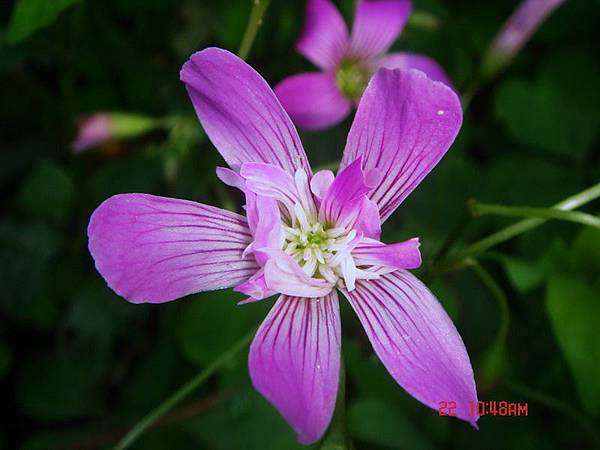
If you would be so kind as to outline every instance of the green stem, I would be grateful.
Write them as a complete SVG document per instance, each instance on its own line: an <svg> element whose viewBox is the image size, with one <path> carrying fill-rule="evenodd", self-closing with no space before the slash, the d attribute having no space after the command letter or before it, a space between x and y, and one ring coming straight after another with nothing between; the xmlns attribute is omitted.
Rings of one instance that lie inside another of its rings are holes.
<svg viewBox="0 0 600 450"><path fill-rule="evenodd" d="M156 408L140 420L117 444L113 450L122 450L127 448L132 444L153 424L162 416L174 407L203 383L212 375L225 365L243 349L248 345L254 334L254 330L234 343L231 347L212 363L185 384Z"/></svg>
<svg viewBox="0 0 600 450"><path fill-rule="evenodd" d="M334 414L326 434L321 441L320 450L352 450L353 447L347 435L346 422L345 389L345 366L343 357L341 358L339 384Z"/></svg>
<svg viewBox="0 0 600 450"><path fill-rule="evenodd" d="M258 30L262 24L263 17L271 0L253 0L253 5L249 20L237 55L244 60L247 58L255 38Z"/></svg>
<svg viewBox="0 0 600 450"><path fill-rule="evenodd" d="M551 208L540 208L516 206L509 206L481 203L474 200L469 202L469 209L474 217L476 217L488 214L492 214L511 217L523 217L547 219L552 219L568 221L597 228L600 228L600 218L595 216L577 211L567 211Z"/></svg>
<svg viewBox="0 0 600 450"><path fill-rule="evenodd" d="M489 272L475 260L470 259L466 262L469 266L482 282L488 289L496 301L500 311L500 324L496 340L498 344L504 347L506 343L508 332L510 317L507 298L503 290L496 282Z"/></svg>
<svg viewBox="0 0 600 450"><path fill-rule="evenodd" d="M441 262L434 267L434 273L438 274L464 267L466 260L474 257L484 252L490 248L532 229L546 222L549 219L537 218L530 218L518 222L500 230L472 244L450 256L447 260ZM600 197L600 183L597 184L566 199L554 205L552 208L563 211L570 211L575 209Z"/></svg>
<svg viewBox="0 0 600 450"><path fill-rule="evenodd" d="M410 14L408 21L407 26L414 29L420 29L430 31L434 31L440 28L440 21L438 17L430 13L424 11L416 10Z"/></svg>
<svg viewBox="0 0 600 450"><path fill-rule="evenodd" d="M545 393L524 385L509 380L505 380L505 386L509 389L527 398L556 411L567 415L574 419L574 422L579 424L589 433L593 440L595 448L600 449L600 437L592 421L584 414L572 407L568 404L553 397Z"/></svg>

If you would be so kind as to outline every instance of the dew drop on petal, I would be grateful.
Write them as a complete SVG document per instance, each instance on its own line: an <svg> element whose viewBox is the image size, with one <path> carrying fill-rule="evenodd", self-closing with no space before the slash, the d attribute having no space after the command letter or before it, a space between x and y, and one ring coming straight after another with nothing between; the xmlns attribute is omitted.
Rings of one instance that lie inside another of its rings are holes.
<svg viewBox="0 0 600 450"><path fill-rule="evenodd" d="M444 110L438 110L437 113L438 116L440 116L444 115L445 111L444 113Z"/></svg>

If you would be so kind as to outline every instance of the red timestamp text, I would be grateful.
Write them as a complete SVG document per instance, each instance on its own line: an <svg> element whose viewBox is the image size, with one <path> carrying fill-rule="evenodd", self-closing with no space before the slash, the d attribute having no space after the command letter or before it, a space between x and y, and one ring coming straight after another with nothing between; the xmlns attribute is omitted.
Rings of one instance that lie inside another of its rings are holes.
<svg viewBox="0 0 600 450"><path fill-rule="evenodd" d="M528 402L513 402L492 400L490 401L469 401L467 407L471 417L490 415L495 416L511 416L515 417L522 416L528 416ZM439 416L456 416L456 410L461 407L458 402L452 401L441 401L437 403Z"/></svg>

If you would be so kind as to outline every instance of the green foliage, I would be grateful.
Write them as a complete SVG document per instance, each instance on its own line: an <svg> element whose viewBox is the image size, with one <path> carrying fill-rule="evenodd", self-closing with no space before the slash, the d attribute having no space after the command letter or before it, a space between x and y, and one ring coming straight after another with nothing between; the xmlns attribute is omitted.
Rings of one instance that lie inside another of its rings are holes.
<svg viewBox="0 0 600 450"><path fill-rule="evenodd" d="M393 407L384 401L375 399L365 398L350 405L348 411L348 425L353 436L360 441L380 446L387 449L401 449L428 450L434 448L424 440L410 422L399 409Z"/></svg>
<svg viewBox="0 0 600 450"><path fill-rule="evenodd" d="M596 87L600 81L600 72L594 59L580 52L559 53L548 61L535 81L516 78L512 78L502 82L498 89L495 100L495 113L507 126L514 138L535 148L541 148L557 154L576 159L586 155L596 137L600 120L595 112L600 96ZM568 90L563 89L564 86L569 86Z"/></svg>
<svg viewBox="0 0 600 450"><path fill-rule="evenodd" d="M182 315L178 330L178 341L183 354L189 361L198 365L202 365L212 362L235 342L253 328L259 324L260 318L264 317L266 310L265 305L255 304L240 306L236 305L237 301L244 300L243 296L228 290L205 293L190 301ZM267 301L266 302L270 307L271 302Z"/></svg>
<svg viewBox="0 0 600 450"><path fill-rule="evenodd" d="M68 218L70 209L73 205L75 185L72 179L66 171L58 165L48 161L39 161L34 167L29 175L24 181L17 195L16 200L22 210L32 216L36 217L45 218L56 223L64 223Z"/></svg>
<svg viewBox="0 0 600 450"><path fill-rule="evenodd" d="M40 28L47 26L54 22L61 12L79 0L54 0L50 1L44 0L18 0L15 6L8 31L7 30L6 39L13 44L23 40L28 37Z"/></svg>
<svg viewBox="0 0 600 450"><path fill-rule="evenodd" d="M546 292L546 305L556 338L574 378L581 401L589 413L600 415L600 385L597 381L600 376L600 338L597 321L600 314L600 306L598 294L600 290L600 281L597 276L600 271L600 231L592 229L586 229L577 237L564 261L560 262L559 271L550 278Z"/></svg>

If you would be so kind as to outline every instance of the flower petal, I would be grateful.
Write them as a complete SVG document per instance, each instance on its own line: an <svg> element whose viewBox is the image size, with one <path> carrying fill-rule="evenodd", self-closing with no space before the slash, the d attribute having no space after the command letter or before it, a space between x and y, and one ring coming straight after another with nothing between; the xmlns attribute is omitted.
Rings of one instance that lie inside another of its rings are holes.
<svg viewBox="0 0 600 450"><path fill-rule="evenodd" d="M317 130L331 126L343 120L351 110L352 102L343 95L337 86L334 77L331 73L304 73L289 77L281 81L274 89L279 100L296 125L307 130Z"/></svg>
<svg viewBox="0 0 600 450"><path fill-rule="evenodd" d="M349 292L343 291L357 314L379 358L395 380L415 398L431 408L437 409L440 401L451 401L457 403L456 416L475 425L478 418L471 416L469 409L470 401L477 402L476 388L469 358L461 338L450 319L428 288L407 271L402 270L382 275L376 280L358 280L355 291Z"/></svg>
<svg viewBox="0 0 600 450"><path fill-rule="evenodd" d="M254 274L251 278L235 287L234 291L242 293L250 296L251 297L238 303L239 304L245 304L264 299L273 295L277 294L277 292L270 290L266 284L264 273L264 269L261 269Z"/></svg>
<svg viewBox="0 0 600 450"><path fill-rule="evenodd" d="M296 50L303 55L317 66L324 69L333 69L341 59L347 50L349 43L347 27L342 16L330 0L307 0L306 5L305 21L304 28L300 37L296 44Z"/></svg>
<svg viewBox="0 0 600 450"><path fill-rule="evenodd" d="M357 5L351 38L351 54L356 57L367 58L376 56L386 51L398 36L404 27L412 8L411 0L359 0Z"/></svg>
<svg viewBox="0 0 600 450"><path fill-rule="evenodd" d="M245 258L241 255L252 240L245 218L234 213L189 201L139 194L123 194L111 197L100 205L93 214L88 227L89 249L95 261L96 268L115 292L134 303L158 303L172 300L196 292L230 287L246 280L259 269L253 257Z"/></svg>
<svg viewBox="0 0 600 450"><path fill-rule="evenodd" d="M334 409L338 387L340 363L341 331L339 306L336 292L332 291L329 295L319 299L311 299L282 296L280 297L259 329L250 348L249 361L249 370L255 388L274 405L295 430L301 443L310 444L321 438L331 419Z"/></svg>
<svg viewBox="0 0 600 450"><path fill-rule="evenodd" d="M338 227L348 228L358 219L358 215L366 195L376 186L369 174L365 174L361 166L362 162L361 157L340 171L330 187L322 201L319 212L320 221L328 222Z"/></svg>
<svg viewBox="0 0 600 450"><path fill-rule="evenodd" d="M409 240L393 244L385 244L373 239L364 239L353 249L352 254L354 261L357 266L361 266L365 265L372 266L379 266L398 269L413 269L418 268L421 264L421 257L419 249L420 244L418 238L414 238Z"/></svg>
<svg viewBox="0 0 600 450"><path fill-rule="evenodd" d="M380 169L382 181L368 196L377 203L382 221L386 219L441 159L456 137L462 122L462 112L460 102L456 93L442 83L433 81L417 70L397 70L379 69L370 82L363 96L349 134L341 167L346 167L362 155L364 170Z"/></svg>
<svg viewBox="0 0 600 450"><path fill-rule="evenodd" d="M310 188L313 195L315 199L320 206L320 203L327 193L335 178L334 173L330 170L321 170L315 173L310 182Z"/></svg>
<svg viewBox="0 0 600 450"><path fill-rule="evenodd" d="M268 260L264 268L266 286L272 290L286 295L313 298L317 298L327 295L335 286L322 279L313 278L306 274L294 259L289 255L281 250L275 249L257 249L255 253L263 253L268 256Z"/></svg>
<svg viewBox="0 0 600 450"><path fill-rule="evenodd" d="M431 79L435 81L439 81L456 91L452 83L448 77L444 69L433 59L424 55L406 52L396 52L385 55L381 60L381 67L388 69L416 69L423 72Z"/></svg>
<svg viewBox="0 0 600 450"><path fill-rule="evenodd" d="M264 79L250 66L232 53L218 48L208 48L192 55L182 68L180 78L185 84L199 119L206 133L228 164L236 170L243 162L263 162L276 165L291 173L300 167L310 174L310 168L297 132L287 114Z"/></svg>
<svg viewBox="0 0 600 450"><path fill-rule="evenodd" d="M279 167L262 163L246 163L241 166L240 174L246 181L246 187L251 191L260 196L266 196L278 200L287 205L293 206L299 199L293 176Z"/></svg>

